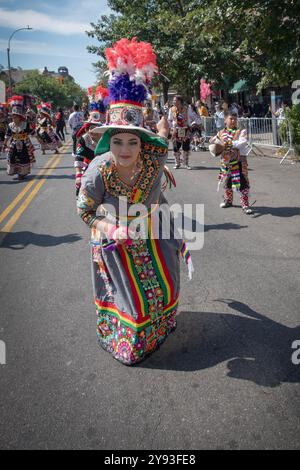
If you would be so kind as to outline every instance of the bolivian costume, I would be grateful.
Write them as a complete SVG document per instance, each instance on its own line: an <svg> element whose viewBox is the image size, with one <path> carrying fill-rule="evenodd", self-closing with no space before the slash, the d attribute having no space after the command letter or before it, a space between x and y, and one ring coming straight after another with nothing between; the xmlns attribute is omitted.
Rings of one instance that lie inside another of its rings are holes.
<svg viewBox="0 0 300 470"><path fill-rule="evenodd" d="M4 103L0 103L0 154L3 152L4 148L5 135L7 130L8 125L8 121L6 111L6 106Z"/></svg>
<svg viewBox="0 0 300 470"><path fill-rule="evenodd" d="M248 175L247 150L248 150L247 132L245 129L241 130L237 128L224 128L210 141L213 144L219 141L220 149L224 148L220 154L221 158L221 165L219 175L219 182L218 187L223 184L224 192L224 201L221 205L221 207L230 207L233 203L233 191L239 192L242 209L249 214L252 212L249 207L249 195L250 185Z"/></svg>
<svg viewBox="0 0 300 470"><path fill-rule="evenodd" d="M165 166L168 150L168 141L143 127L143 103L147 95L147 87L156 69L156 58L150 44L122 39L111 48L106 50L110 74L110 101L109 124L100 128L104 133L96 148L96 156L83 176L77 204L79 213L83 221L91 228L96 220L104 217L118 227L126 226L133 221L140 223L140 237L128 240L128 244L115 244L111 238L93 229L91 242L94 297L98 319L97 326L98 340L101 346L120 362L129 365L137 364L156 350L176 328L176 314L178 305L180 277L179 268L179 257L180 253L188 264L190 273L193 269L189 253L182 239L177 238L172 225L170 238L164 239L158 236L157 228L151 222L151 215L160 209L163 203L168 209L162 190L162 181L164 174L169 184L174 183L173 177ZM142 144L140 173L133 186L125 184L120 178L110 148L110 140L113 134L127 132L140 136ZM137 210L135 204L143 204L146 211L144 215L134 214L125 221L119 210L120 200L124 203L126 208Z"/></svg>
<svg viewBox="0 0 300 470"><path fill-rule="evenodd" d="M89 118L82 127L76 134L77 142L74 166L76 170L76 177L75 181L76 189L76 197L81 186L81 179L84 173L95 156L95 150L97 143L93 138L93 132L89 132L90 126L102 126L106 120L106 107L103 103L102 98L100 102L99 95L98 96L98 102L91 102L89 106L90 112ZM97 89L99 93L99 87Z"/></svg>
<svg viewBox="0 0 300 470"><path fill-rule="evenodd" d="M46 150L53 150L58 153L58 148L62 147L62 142L54 131L51 116L50 114L51 110L51 105L48 103L43 103L38 106L39 113L39 117L37 120L37 127L36 131L38 140L41 146L42 153Z"/></svg>
<svg viewBox="0 0 300 470"><path fill-rule="evenodd" d="M30 139L30 135L32 135L33 131L30 125L25 118L25 111L23 107L23 97L15 94L9 101L11 108L11 115L16 115L21 117L21 123L17 126L13 121L8 125L5 137L5 143L8 147L7 164L7 172L9 175L13 175L17 174L21 179L31 172L32 165L35 161L33 144Z"/></svg>
<svg viewBox="0 0 300 470"><path fill-rule="evenodd" d="M191 124L189 115L188 108L184 106L179 110L176 106L172 106L169 111L169 115L168 119L172 129L173 151L174 158L175 162L175 169L179 169L183 160L184 167L190 169L189 163L190 149L191 134L190 127ZM181 156L181 147L183 152L183 156Z"/></svg>

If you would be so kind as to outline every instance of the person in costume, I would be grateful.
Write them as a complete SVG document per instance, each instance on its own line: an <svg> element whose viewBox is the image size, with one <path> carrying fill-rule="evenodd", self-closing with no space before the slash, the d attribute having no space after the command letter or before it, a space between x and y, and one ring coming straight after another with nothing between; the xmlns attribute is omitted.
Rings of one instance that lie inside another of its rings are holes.
<svg viewBox="0 0 300 470"><path fill-rule="evenodd" d="M215 156L221 155L221 166L219 176L219 185L223 183L224 191L224 199L220 206L222 208L232 207L233 203L233 190L237 191L240 196L241 205L243 210L246 214L252 214L252 210L249 206L249 195L250 185L248 175L247 150L248 145L246 129L240 130L237 124L237 114L227 110L224 114L225 118L225 128L219 132L216 136L210 139L210 143L219 150L215 154L210 145L210 149Z"/></svg>
<svg viewBox="0 0 300 470"><path fill-rule="evenodd" d="M51 113L51 105L48 103L40 103L42 104L38 107L39 111L39 116L37 120L37 138L41 145L42 154L44 155L46 150L54 150L54 154L59 154L58 147L59 149L62 145L61 141L55 132L54 133L53 125L50 113Z"/></svg>
<svg viewBox="0 0 300 470"><path fill-rule="evenodd" d="M96 109L99 113L100 122L104 124L106 121L107 112L109 103L109 90L101 84L96 87L94 95L94 99L90 102L89 110L93 112L93 106L95 107L96 104Z"/></svg>
<svg viewBox="0 0 300 470"><path fill-rule="evenodd" d="M181 146L183 151L183 166L187 169L192 169L189 165L190 147L190 142L191 136L190 127L191 123L189 109L184 105L183 98L179 95L175 96L173 101L173 105L170 109L168 119L171 129L171 133L173 145L173 151L175 163L174 169L179 169L181 166Z"/></svg>
<svg viewBox="0 0 300 470"><path fill-rule="evenodd" d="M101 117L99 112L94 110L90 112L89 120L82 127L77 134L77 144L75 160L74 165L76 173L75 178L76 195L77 197L81 186L81 179L84 173L95 156L95 149L98 142L101 137L101 133L95 132L95 128L103 124L103 118ZM90 109L98 109L93 107Z"/></svg>
<svg viewBox="0 0 300 470"><path fill-rule="evenodd" d="M99 344L116 359L126 365L135 365L155 351L176 328L176 315L179 298L179 252L187 262L191 274L193 270L190 255L182 239L176 238L171 223L171 236L165 239L157 236L157 228L151 222L151 216L163 207L168 208L167 202L162 192L162 179L164 174L169 184L175 184L174 178L165 166L168 152L168 137L169 128L167 120L164 116L158 124L158 135L143 127L143 108L151 78L157 69L155 55L150 44L121 38L112 48L106 49L110 78L109 82L110 98L109 123L94 129L103 134L95 150L96 155L83 176L77 203L78 212L83 221L91 228L92 269L94 296L97 313L97 333ZM119 204L125 204L125 208L133 211L132 217L124 218ZM142 215L135 212L142 203L147 212ZM140 231L133 231L132 222L140 224Z"/></svg>
<svg viewBox="0 0 300 470"><path fill-rule="evenodd" d="M15 95L10 98L9 102L11 107L12 122L8 125L5 137L4 146L8 147L7 164L7 173L10 175L18 175L18 180L23 180L31 171L32 164L35 162L34 152L34 148L29 136L34 132L25 117L25 112L23 104L23 97L19 95Z"/></svg>
<svg viewBox="0 0 300 470"><path fill-rule="evenodd" d="M25 116L26 120L29 124L33 132L36 128L36 118L37 118L36 114L33 109L29 106L27 106Z"/></svg>
<svg viewBox="0 0 300 470"><path fill-rule="evenodd" d="M189 113L191 124L190 128L191 136L191 149L195 151L204 150L206 150L205 145L205 139L202 135L202 121L197 108L195 104L191 103L189 107Z"/></svg>
<svg viewBox="0 0 300 470"><path fill-rule="evenodd" d="M8 121L6 109L6 105L4 103L0 103L0 156L4 150L4 146L5 136L7 129L8 125Z"/></svg>
<svg viewBox="0 0 300 470"><path fill-rule="evenodd" d="M74 165L76 173L75 179L76 195L77 197L81 184L81 180L82 176L95 156L94 151L101 135L94 132L95 127L103 125L106 121L107 106L109 101L108 97L109 93L107 89L100 84L96 89L94 93L91 86L87 89L90 90L89 97L90 101L89 108L90 113L88 119L77 133L76 136L77 143L75 160Z"/></svg>

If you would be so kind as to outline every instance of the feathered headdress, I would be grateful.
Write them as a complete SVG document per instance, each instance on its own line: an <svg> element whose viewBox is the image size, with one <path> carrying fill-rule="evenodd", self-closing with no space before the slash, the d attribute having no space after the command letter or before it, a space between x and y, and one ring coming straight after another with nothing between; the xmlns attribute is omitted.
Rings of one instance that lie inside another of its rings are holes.
<svg viewBox="0 0 300 470"><path fill-rule="evenodd" d="M130 40L123 38L116 43L112 48L107 48L105 52L108 63L108 67L110 74L110 79L122 75L128 75L129 79L137 84L149 84L153 77L154 73L158 71L158 68L156 62L156 56L150 43L138 42L136 38Z"/></svg>
<svg viewBox="0 0 300 470"><path fill-rule="evenodd" d="M101 85L100 85L96 87L95 94L95 100L98 101L104 101L107 97L108 99L109 93L108 89Z"/></svg>
<svg viewBox="0 0 300 470"><path fill-rule="evenodd" d="M99 113L103 114L103 122L105 122L105 116L107 108L107 106L109 102L109 93L108 89L101 85L100 85L96 87L88 87L87 90L89 101L89 110L90 112L94 112L98 111Z"/></svg>
<svg viewBox="0 0 300 470"><path fill-rule="evenodd" d="M45 112L46 114L50 114L52 106L51 107L51 103L47 102L42 102L41 105L41 112Z"/></svg>
<svg viewBox="0 0 300 470"><path fill-rule="evenodd" d="M11 107L11 111L12 115L18 115L24 118L25 111L24 108L24 99L22 95L13 95L8 101Z"/></svg>
<svg viewBox="0 0 300 470"><path fill-rule="evenodd" d="M109 80L108 82L110 105L109 117L110 121L106 128L129 128L137 130L141 130L149 134L154 134L143 127L144 122L142 108L149 92L149 86L154 75L158 70L156 62L156 56L150 43L138 42L135 37L131 40L124 38L115 43L112 48L107 48L105 52L108 63L108 70Z"/></svg>

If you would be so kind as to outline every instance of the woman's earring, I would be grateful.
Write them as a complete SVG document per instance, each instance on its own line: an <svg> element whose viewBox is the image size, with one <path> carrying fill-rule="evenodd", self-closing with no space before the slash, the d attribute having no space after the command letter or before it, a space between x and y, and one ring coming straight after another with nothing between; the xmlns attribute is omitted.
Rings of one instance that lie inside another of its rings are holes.
<svg viewBox="0 0 300 470"><path fill-rule="evenodd" d="M135 168L133 168L132 172L132 176L131 178L132 180L135 179L138 174L141 170L142 166L142 163L141 154L139 154L136 163Z"/></svg>
<svg viewBox="0 0 300 470"><path fill-rule="evenodd" d="M136 165L138 170L140 170L142 167L142 162L141 153L139 153L137 161L137 165Z"/></svg>

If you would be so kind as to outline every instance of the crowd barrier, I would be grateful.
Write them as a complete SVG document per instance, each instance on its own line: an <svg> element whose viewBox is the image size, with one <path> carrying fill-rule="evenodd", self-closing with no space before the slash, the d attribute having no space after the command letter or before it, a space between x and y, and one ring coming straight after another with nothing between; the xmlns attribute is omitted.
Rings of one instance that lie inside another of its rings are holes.
<svg viewBox="0 0 300 470"><path fill-rule="evenodd" d="M262 155L264 155L263 148L275 148L280 149L284 152L283 157L280 162L280 164L294 151L293 147L291 127L289 121L285 119L275 118L260 118L255 117L251 118L238 118L238 128L247 130L249 146L249 154L252 150L256 155L256 151ZM207 142L211 137L216 135L218 131L224 128L224 120L219 119L217 120L213 117L202 117L202 123L203 135Z"/></svg>

